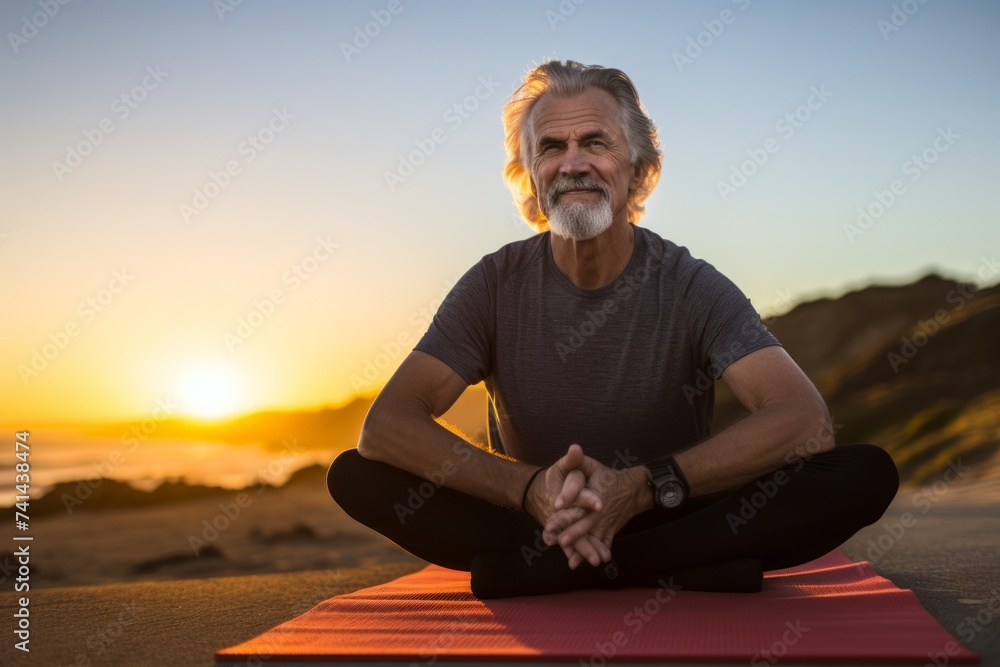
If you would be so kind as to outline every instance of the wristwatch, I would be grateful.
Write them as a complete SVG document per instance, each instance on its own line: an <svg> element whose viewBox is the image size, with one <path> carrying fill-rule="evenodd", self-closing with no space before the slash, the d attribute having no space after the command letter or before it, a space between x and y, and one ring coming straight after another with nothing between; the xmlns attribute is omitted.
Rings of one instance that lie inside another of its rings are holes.
<svg viewBox="0 0 1000 667"><path fill-rule="evenodd" d="M654 505L659 508L672 509L680 507L689 495L689 487L673 457L668 457L661 459L657 459L646 464L648 483L652 490Z"/></svg>

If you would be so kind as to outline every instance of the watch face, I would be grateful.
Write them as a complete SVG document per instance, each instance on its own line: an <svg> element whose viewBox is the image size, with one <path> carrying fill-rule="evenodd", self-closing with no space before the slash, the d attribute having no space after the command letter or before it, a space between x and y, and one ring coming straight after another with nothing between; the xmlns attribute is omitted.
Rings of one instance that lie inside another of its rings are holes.
<svg viewBox="0 0 1000 667"><path fill-rule="evenodd" d="M674 508L680 505L683 500L683 490L680 484L675 481L668 481L660 488L659 495L661 505L666 508Z"/></svg>

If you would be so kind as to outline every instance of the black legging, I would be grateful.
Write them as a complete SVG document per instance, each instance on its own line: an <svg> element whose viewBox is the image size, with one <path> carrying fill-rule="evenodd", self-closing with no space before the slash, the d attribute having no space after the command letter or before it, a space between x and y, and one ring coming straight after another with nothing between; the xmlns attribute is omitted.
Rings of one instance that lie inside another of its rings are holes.
<svg viewBox="0 0 1000 667"><path fill-rule="evenodd" d="M812 560L840 545L861 528L878 520L896 494L899 479L894 462L884 450L871 444L845 445L792 463L730 491L690 499L676 510L654 509L635 515L614 538L611 549L615 561L632 571L648 573L747 558L761 559L764 570L780 569ZM519 551L530 554L548 551L541 539L542 526L527 513L490 503L381 462L364 459L356 449L342 452L328 470L328 484L332 497L351 517L375 530L417 557L450 569L469 571L473 557L481 553Z"/></svg>

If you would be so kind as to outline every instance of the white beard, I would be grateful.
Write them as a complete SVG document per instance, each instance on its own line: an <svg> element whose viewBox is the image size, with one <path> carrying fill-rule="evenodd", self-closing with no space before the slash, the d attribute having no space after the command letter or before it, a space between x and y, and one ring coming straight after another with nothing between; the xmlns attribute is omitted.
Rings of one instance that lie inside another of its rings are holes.
<svg viewBox="0 0 1000 667"><path fill-rule="evenodd" d="M598 202L594 204L578 201L565 204L558 204L550 209L547 215L551 230L554 234L574 240L589 240L599 235L611 226L613 219L609 198L605 196Z"/></svg>

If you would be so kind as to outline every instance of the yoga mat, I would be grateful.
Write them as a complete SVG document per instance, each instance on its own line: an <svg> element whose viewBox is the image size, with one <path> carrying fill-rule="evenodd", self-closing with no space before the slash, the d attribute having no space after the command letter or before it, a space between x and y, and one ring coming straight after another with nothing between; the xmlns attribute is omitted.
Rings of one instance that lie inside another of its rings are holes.
<svg viewBox="0 0 1000 667"><path fill-rule="evenodd" d="M864 562L850 562L838 549L807 564L766 573L763 592L754 594L708 593L655 587L578 591L549 595L480 601L470 593L469 574L432 565L394 581L329 599L308 612L247 642L216 652L217 663L263 664L326 661L374 661L431 664L438 661L564 661L596 667L610 662L741 662L756 665L796 662L822 662L952 664L979 662L978 656L964 647L922 608L912 591L899 589Z"/></svg>

